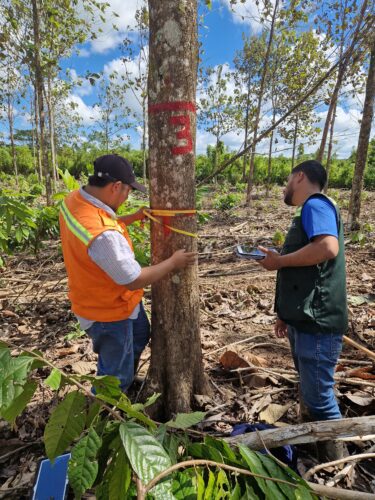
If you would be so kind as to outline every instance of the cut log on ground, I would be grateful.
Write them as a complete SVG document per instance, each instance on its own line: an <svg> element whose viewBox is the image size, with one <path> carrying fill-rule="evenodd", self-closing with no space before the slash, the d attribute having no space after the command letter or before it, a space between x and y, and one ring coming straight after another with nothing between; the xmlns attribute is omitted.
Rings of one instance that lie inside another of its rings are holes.
<svg viewBox="0 0 375 500"><path fill-rule="evenodd" d="M352 490L347 490L339 488L334 488L310 482L306 484L308 484L314 492L326 498L336 499L343 500L375 500L375 494L373 494Z"/></svg>
<svg viewBox="0 0 375 500"><path fill-rule="evenodd" d="M375 416L367 416L353 418L325 421L310 422L296 425L273 429L265 430L258 433L249 433L224 439L231 445L244 444L255 450L263 449L264 447L273 448L289 444L298 444L329 440L348 440L345 438L352 438L352 440L363 440L367 435L369 440L374 438L375 420Z"/></svg>

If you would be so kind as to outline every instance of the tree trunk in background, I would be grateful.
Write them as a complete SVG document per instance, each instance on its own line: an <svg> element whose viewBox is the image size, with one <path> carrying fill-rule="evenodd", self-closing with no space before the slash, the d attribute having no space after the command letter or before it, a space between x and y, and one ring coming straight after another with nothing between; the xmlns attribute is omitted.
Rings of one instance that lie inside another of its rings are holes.
<svg viewBox="0 0 375 500"><path fill-rule="evenodd" d="M38 112L39 108L36 90L36 85L34 82L34 110L35 130L34 128L35 136L35 150L36 156L35 154L37 164L36 169L38 176L40 184L43 182L43 176L41 156L40 152L39 143L40 143L39 138L39 117Z"/></svg>
<svg viewBox="0 0 375 500"><path fill-rule="evenodd" d="M53 191L56 192L57 182L58 177L57 170L58 169L56 153L55 140L54 112L52 94L52 87L51 76L52 75L48 74L47 86L48 92L47 90L46 100L48 113L49 131L50 140L51 160L51 164L53 184Z"/></svg>
<svg viewBox="0 0 375 500"><path fill-rule="evenodd" d="M40 41L39 20L40 16L38 0L32 0L33 22L34 48L35 91L37 95L39 115L39 144L42 167L45 180L47 205L51 205L52 201L51 197L52 193L47 147L45 137L45 115L43 94L44 88L44 82L41 64L40 51L41 50Z"/></svg>
<svg viewBox="0 0 375 500"><path fill-rule="evenodd" d="M337 100L336 100L332 115L332 117L330 129L330 133L328 149L326 162L326 166L327 180L326 184L324 188L324 192L327 193L329 184L329 177L330 173L331 161L333 145L333 137L335 121L336 118Z"/></svg>
<svg viewBox="0 0 375 500"><path fill-rule="evenodd" d="M253 186L255 161L256 141L257 137L264 91L268 67L269 58L273 41L274 28L279 4L279 0L276 0L275 2L270 31L264 63L262 72L261 81L258 98L257 109L254 126L253 141L253 145L251 149L250 164L249 177L248 175L247 195L246 200L247 206L250 206L251 200L251 194Z"/></svg>
<svg viewBox="0 0 375 500"><path fill-rule="evenodd" d="M146 102L146 97L144 97L142 101L142 109L143 121L142 142L142 156L143 164L142 171L144 184L147 184L147 155L146 138L147 116Z"/></svg>
<svg viewBox="0 0 375 500"><path fill-rule="evenodd" d="M248 80L247 95L246 102L245 123L245 128L244 145L244 149L246 149L248 144L249 124L249 120L250 92L250 74ZM242 182L246 183L246 170L248 158L248 155L244 155L243 161L242 178Z"/></svg>
<svg viewBox="0 0 375 500"><path fill-rule="evenodd" d="M195 160L197 54L197 0L186 0L183 4L178 0L149 0L150 56L148 95L149 99L149 162L151 205L152 209L195 209ZM152 286L152 347L151 362L145 394L160 392L162 395L151 410L153 416L164 419L178 412L187 412L191 410L192 395L206 393L208 389L203 367L199 327L199 300L197 270L196 266L170 275ZM189 251L197 251L197 239L176 233L165 234L162 225L153 223L151 232L152 264L156 264L167 258L177 249L184 248ZM197 230L196 216L172 218L170 224L193 233Z"/></svg>
<svg viewBox="0 0 375 500"><path fill-rule="evenodd" d="M16 186L19 186L18 172L17 163L17 156L15 147L14 136L14 117L12 97L9 94L7 97L7 110L9 129L9 134L11 146L12 156L13 170L15 175L16 181Z"/></svg>
<svg viewBox="0 0 375 500"><path fill-rule="evenodd" d="M349 222L352 229L358 228L358 220L360 215L361 205L361 195L363 184L364 171L366 164L369 141L374 110L375 88L375 37L373 37L369 69L366 86L366 92L362 118L359 137L356 160L354 175L349 208Z"/></svg>
<svg viewBox="0 0 375 500"><path fill-rule="evenodd" d="M298 116L297 114L295 121L295 125L293 137L292 159L292 161L291 169L292 171L295 165L295 155L297 139L298 131Z"/></svg>

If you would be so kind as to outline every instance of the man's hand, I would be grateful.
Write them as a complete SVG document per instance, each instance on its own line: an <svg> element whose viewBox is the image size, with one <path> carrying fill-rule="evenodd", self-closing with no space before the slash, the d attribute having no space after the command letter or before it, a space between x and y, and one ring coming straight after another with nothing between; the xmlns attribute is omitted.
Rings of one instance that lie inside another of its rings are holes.
<svg viewBox="0 0 375 500"><path fill-rule="evenodd" d="M287 325L284 321L279 318L277 318L276 321L274 328L275 333L276 337L281 338L287 337L288 335L287 329Z"/></svg>
<svg viewBox="0 0 375 500"><path fill-rule="evenodd" d="M264 247L260 246L259 245L259 250L266 254L265 258L257 261L262 267L268 270L277 270L281 268L281 255L274 250L270 250Z"/></svg>
<svg viewBox="0 0 375 500"><path fill-rule="evenodd" d="M132 214L134 222L136 221L140 221L142 222L146 220L147 218L145 214L144 215L144 210L146 210L149 208L145 206L142 206L141 208Z"/></svg>
<svg viewBox="0 0 375 500"><path fill-rule="evenodd" d="M185 249L180 249L182 250L177 250L171 257L172 262L175 270L184 268L192 265L197 262L196 261L197 257L197 253L195 252L186 252Z"/></svg>

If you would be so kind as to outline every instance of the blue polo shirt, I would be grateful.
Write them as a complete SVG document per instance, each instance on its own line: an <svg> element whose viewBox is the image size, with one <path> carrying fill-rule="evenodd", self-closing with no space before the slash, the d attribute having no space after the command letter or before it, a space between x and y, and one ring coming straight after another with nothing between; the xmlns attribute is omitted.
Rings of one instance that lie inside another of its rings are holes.
<svg viewBox="0 0 375 500"><path fill-rule="evenodd" d="M336 210L332 202L328 198L321 196L323 197L315 197L311 198L304 204L301 215L303 228L305 231L309 239L311 240L315 237L323 235L330 235L338 238L338 223Z"/></svg>

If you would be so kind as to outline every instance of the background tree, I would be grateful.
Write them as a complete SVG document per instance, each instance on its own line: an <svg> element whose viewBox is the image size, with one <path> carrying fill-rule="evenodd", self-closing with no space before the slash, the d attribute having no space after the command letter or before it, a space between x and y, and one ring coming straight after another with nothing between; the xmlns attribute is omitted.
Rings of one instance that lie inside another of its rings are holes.
<svg viewBox="0 0 375 500"><path fill-rule="evenodd" d="M349 222L353 230L358 227L358 220L360 215L361 203L361 194L363 186L363 179L366 162L374 110L375 90L375 36L373 36L370 51L370 60L366 88L366 92L362 117L358 143L354 175L349 208Z"/></svg>

